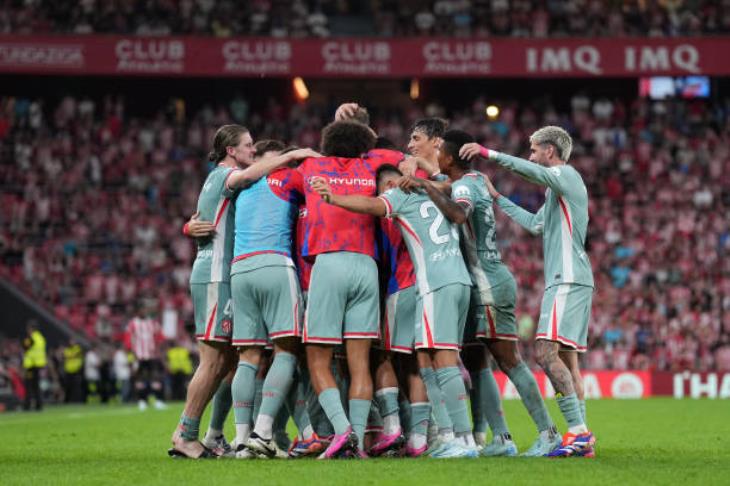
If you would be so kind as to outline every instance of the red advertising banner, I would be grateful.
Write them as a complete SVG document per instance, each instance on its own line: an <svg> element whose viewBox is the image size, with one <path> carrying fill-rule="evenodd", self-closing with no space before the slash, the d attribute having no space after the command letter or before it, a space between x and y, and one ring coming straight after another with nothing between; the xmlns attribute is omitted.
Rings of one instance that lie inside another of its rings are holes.
<svg viewBox="0 0 730 486"><path fill-rule="evenodd" d="M672 396L678 399L686 398L697 399L701 398L730 399L730 372L697 372L687 371L675 373L671 372L633 371L617 371L595 370L597 371L583 371L585 397L591 399L607 398L628 399L644 398L652 396ZM519 398L519 394L513 385L502 372L495 372L494 374L503 398L508 399ZM555 391L544 373L537 370L534 374L542 394L546 398L555 397Z"/></svg>
<svg viewBox="0 0 730 486"><path fill-rule="evenodd" d="M269 77L297 76L327 78L347 77L374 78L443 77L631 77L655 75L730 75L730 66L724 54L730 50L730 37L652 39L636 38L540 40L536 39L448 39L444 38L293 40L266 38L145 37L88 35L82 36L16 36L0 36L0 73L102 75Z"/></svg>

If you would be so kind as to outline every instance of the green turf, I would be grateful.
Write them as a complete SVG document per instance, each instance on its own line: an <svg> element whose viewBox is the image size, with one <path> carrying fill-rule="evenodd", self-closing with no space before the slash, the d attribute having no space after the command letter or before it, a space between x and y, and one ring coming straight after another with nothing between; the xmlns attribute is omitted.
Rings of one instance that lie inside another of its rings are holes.
<svg viewBox="0 0 730 486"><path fill-rule="evenodd" d="M360 461L260 460L174 461L166 457L165 451L180 411L180 404L173 404L168 411L139 411L132 407L96 405L52 408L42 412L0 414L0 484L32 484L37 485L113 483L138 484L290 484L450 484L455 486L490 483L554 483L572 481L587 483L730 483L730 402L719 400L689 400L653 399L641 401L604 400L588 402L589 422L598 439L597 458L560 460L511 458L467 460L385 459ZM508 421L519 448L525 449L536 436L521 403L509 400L505 406ZM560 415L552 402L551 413L556 420Z"/></svg>

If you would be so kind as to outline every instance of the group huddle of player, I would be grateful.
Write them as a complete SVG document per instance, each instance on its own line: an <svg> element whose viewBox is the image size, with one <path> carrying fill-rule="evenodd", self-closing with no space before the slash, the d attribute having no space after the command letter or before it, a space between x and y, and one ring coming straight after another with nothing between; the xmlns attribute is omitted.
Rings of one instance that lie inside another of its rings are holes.
<svg viewBox="0 0 730 486"><path fill-rule="evenodd" d="M446 458L518 455L504 417L489 355L514 384L539 434L524 456L593 457L596 439L588 429L577 352L585 351L593 288L591 267L584 248L588 217L588 195L581 177L568 163L573 140L562 127L543 127L530 137L530 161L486 149L461 130L448 130L446 121L435 118L419 120L413 127L406 155L370 129L367 111L353 102L339 106L333 122L323 129L320 151L289 148L279 141L254 142L246 127L225 125L217 131L209 159L217 164L203 184L195 214L183 231L197 240L198 252L190 277L201 362L189 386L187 400L169 452L172 457L301 457L315 455L321 458L396 456ZM534 346L536 359L552 383L569 431L560 437L532 374L520 357L515 316L516 284L497 247L494 204L530 232L543 237L546 288ZM545 204L535 215L500 196L486 175L472 169L472 161L480 157L546 188ZM237 435L229 447L221 431L232 403ZM213 397L211 425L203 441L198 440L201 415ZM291 416L299 433L290 444L284 428Z"/></svg>

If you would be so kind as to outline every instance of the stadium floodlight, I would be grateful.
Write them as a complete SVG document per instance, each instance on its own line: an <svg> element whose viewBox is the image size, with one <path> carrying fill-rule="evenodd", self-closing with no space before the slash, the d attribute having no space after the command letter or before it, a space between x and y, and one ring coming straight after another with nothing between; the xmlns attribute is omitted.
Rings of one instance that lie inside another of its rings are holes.
<svg viewBox="0 0 730 486"><path fill-rule="evenodd" d="M500 112L498 106L494 105L488 105L486 108L486 114L488 118L493 119L497 118Z"/></svg>
<svg viewBox="0 0 730 486"><path fill-rule="evenodd" d="M304 101L308 99L310 94L308 89L302 77L295 77L293 80L293 87L296 98L300 101Z"/></svg>

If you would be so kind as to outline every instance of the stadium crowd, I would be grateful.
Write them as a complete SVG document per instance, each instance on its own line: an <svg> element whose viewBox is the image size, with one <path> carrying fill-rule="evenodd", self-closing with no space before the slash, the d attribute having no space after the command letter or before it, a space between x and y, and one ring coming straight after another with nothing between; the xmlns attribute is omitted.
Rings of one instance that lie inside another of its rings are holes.
<svg viewBox="0 0 730 486"><path fill-rule="evenodd" d="M407 1L379 0L362 1L298 0L292 2L277 0L259 0L238 5L230 1L216 2L208 0L162 0L151 2L89 1L6 1L0 11L0 33L61 33L68 34L113 33L147 35L209 35L220 37L239 35L255 35L296 38L360 33L369 35L394 36L434 35L463 36L555 37L564 36L667 36L720 34L730 32L730 5L729 1L689 0L619 0L609 1L587 0L468 0Z"/></svg>
<svg viewBox="0 0 730 486"><path fill-rule="evenodd" d="M193 319L188 280L195 249L179 229L195 207L196 196L210 165L202 161L216 127L233 120L248 125L257 138L277 138L316 148L321 126L333 116L330 107L313 104L295 105L288 111L272 99L264 113L249 113L247 101L238 97L225 106L206 107L188 118L163 107L155 117L137 118L127 114L124 100L109 97L97 104L89 98L65 98L56 106L45 106L43 100L2 98L0 124L2 204L5 209L0 215L1 275L51 307L55 315L94 340L119 341L139 302L147 302L158 310L160 319L180 328ZM405 147L408 127L418 116L448 116L452 127L470 131L487 145L508 153L525 154L527 136L541 124L562 124L574 135L575 147L571 162L584 177L591 197L588 249L594 269L599 298L595 298L585 367L596 369L730 369L730 195L730 103L710 106L702 101L667 101L591 99L581 93L572 98L570 110L560 112L548 102L525 104L505 101L498 119L485 119L483 100L452 113L436 103L398 115L374 113L373 124L378 132ZM499 242L506 262L519 283L517 313L521 338L528 342L534 334L543 286L541 239L528 237L497 210ZM543 200L541 190L499 172L493 177L499 190L523 206L536 210ZM523 347L529 358L531 346Z"/></svg>

